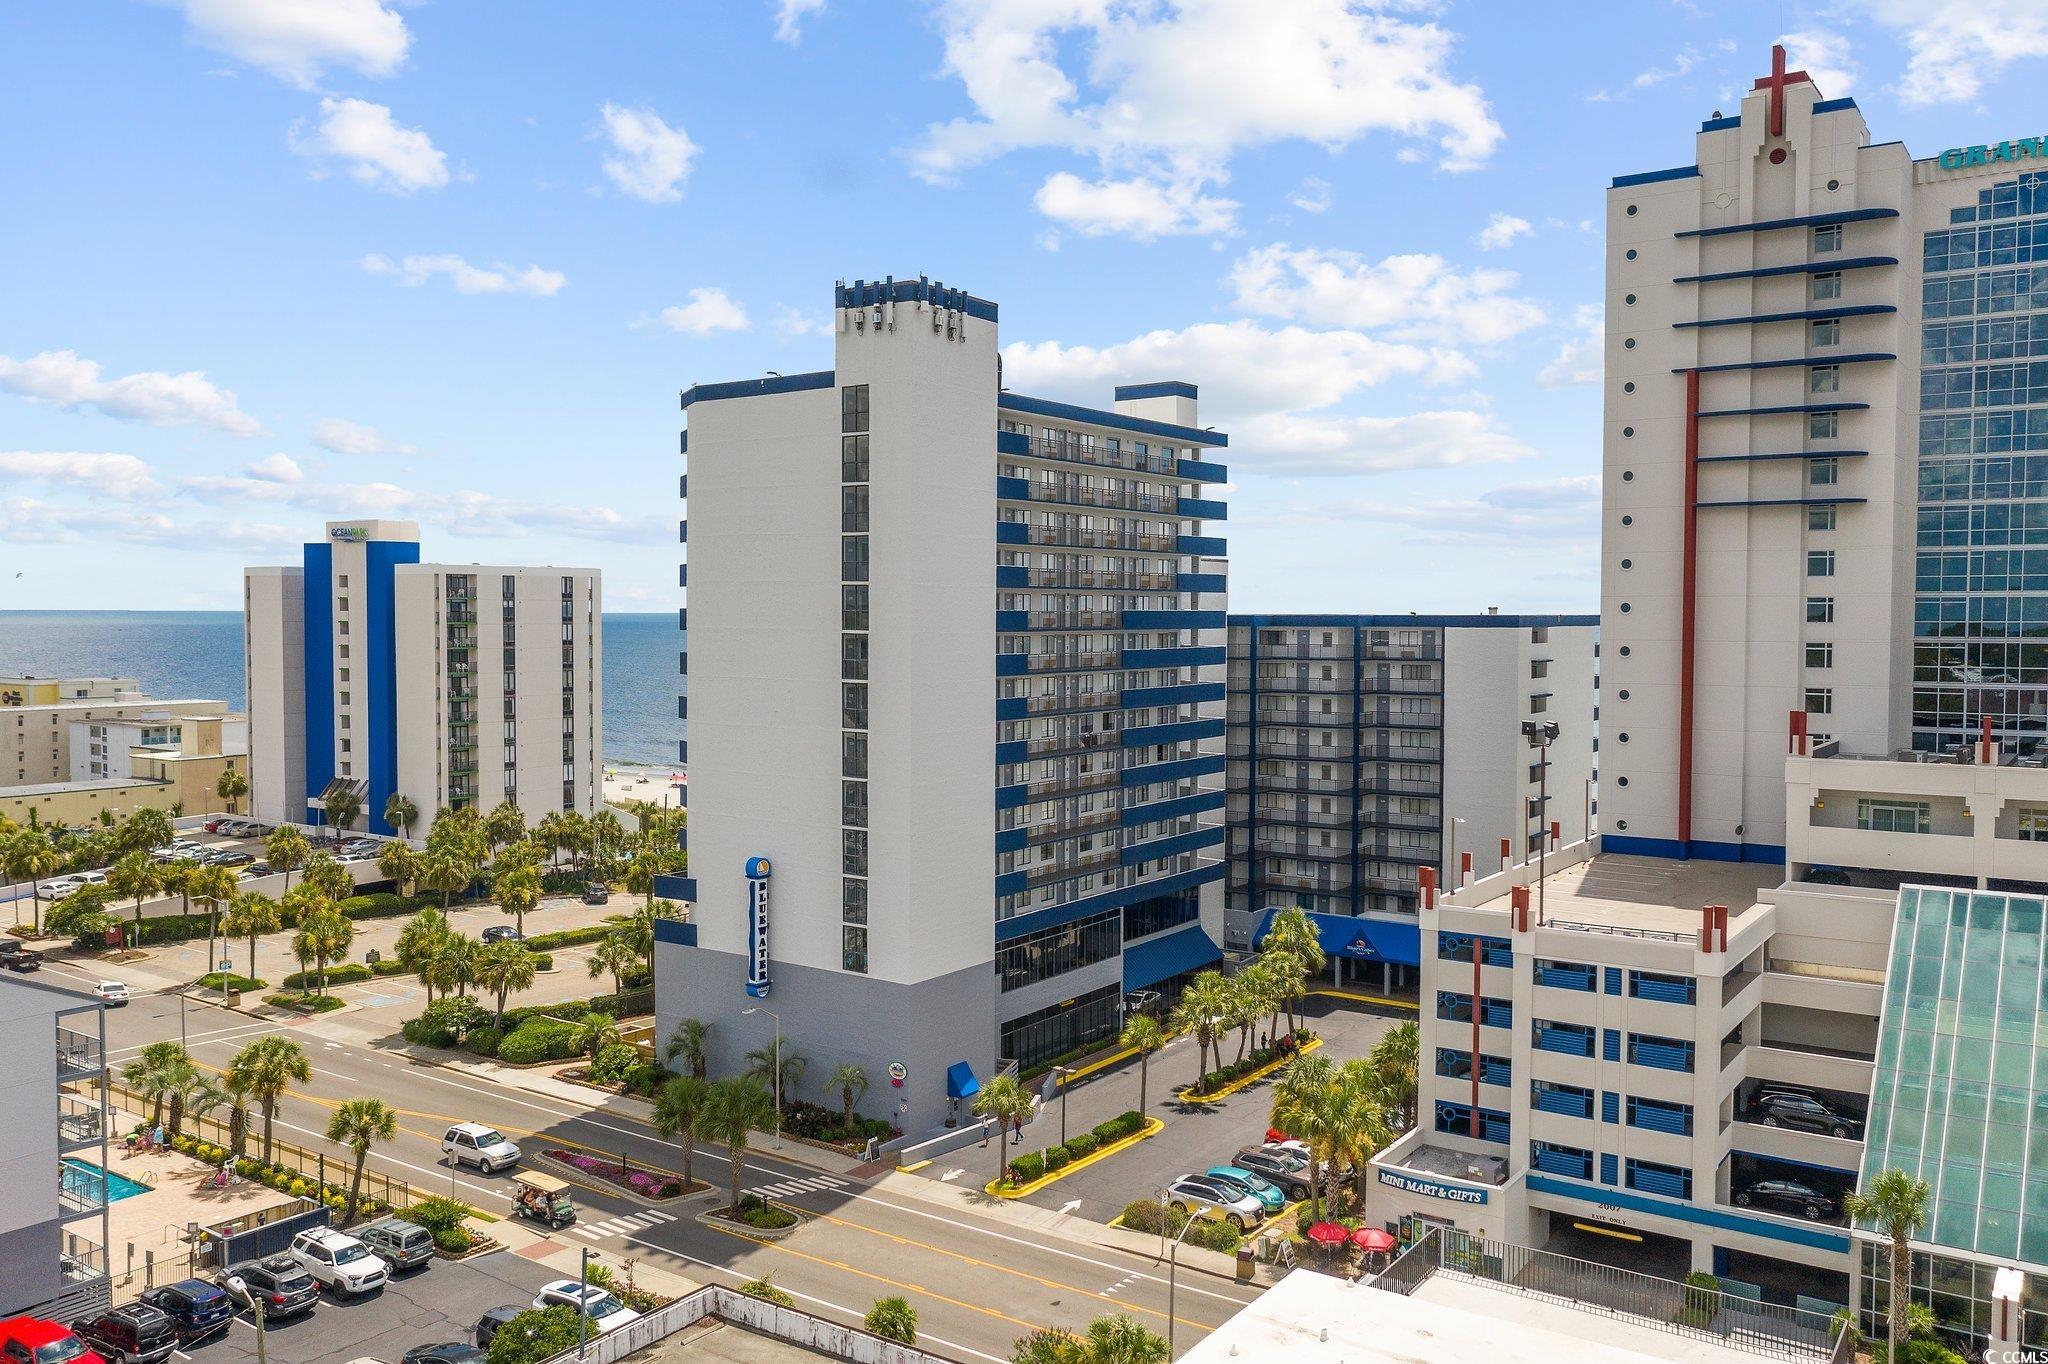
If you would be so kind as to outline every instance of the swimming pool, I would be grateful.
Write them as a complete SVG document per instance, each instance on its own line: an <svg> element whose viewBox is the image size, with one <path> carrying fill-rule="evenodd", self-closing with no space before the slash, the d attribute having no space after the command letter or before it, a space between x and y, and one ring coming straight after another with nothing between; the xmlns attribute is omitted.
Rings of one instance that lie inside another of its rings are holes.
<svg viewBox="0 0 2048 1364"><path fill-rule="evenodd" d="M63 1157L61 1178L63 1190L74 1197L89 1203L97 1203L103 1186L105 1191L105 1201L111 1203L148 1191L150 1187L117 1173L104 1172L95 1164L72 1157Z"/></svg>

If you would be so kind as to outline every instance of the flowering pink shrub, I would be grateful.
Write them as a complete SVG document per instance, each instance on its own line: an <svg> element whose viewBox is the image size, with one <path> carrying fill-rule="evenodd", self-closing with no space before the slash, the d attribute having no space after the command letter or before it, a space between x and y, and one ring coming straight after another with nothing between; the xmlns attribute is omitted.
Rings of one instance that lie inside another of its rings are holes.
<svg viewBox="0 0 2048 1364"><path fill-rule="evenodd" d="M615 1162L582 1152L551 1148L544 1153L549 1158L563 1163L647 1199L664 1199L680 1195L684 1191L680 1181L666 1174L640 1169L625 1169Z"/></svg>

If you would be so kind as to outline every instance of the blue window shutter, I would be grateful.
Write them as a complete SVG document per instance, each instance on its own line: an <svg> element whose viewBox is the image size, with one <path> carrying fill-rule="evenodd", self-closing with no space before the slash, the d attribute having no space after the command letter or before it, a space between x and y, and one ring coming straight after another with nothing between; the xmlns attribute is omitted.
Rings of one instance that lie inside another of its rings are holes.
<svg viewBox="0 0 2048 1364"><path fill-rule="evenodd" d="M1604 1153L1600 1157L1600 1182L1610 1186L1616 1185L1618 1178L1616 1154Z"/></svg>
<svg viewBox="0 0 2048 1364"><path fill-rule="evenodd" d="M1604 1059L1610 1061L1619 1061L1621 1056L1620 1041L1620 1033L1613 1029L1603 1029L1602 1055Z"/></svg>
<svg viewBox="0 0 2048 1364"><path fill-rule="evenodd" d="M1604 968L1604 993L1617 996L1621 994L1622 980L1622 972L1620 968L1610 966Z"/></svg>
<svg viewBox="0 0 2048 1364"><path fill-rule="evenodd" d="M1607 1123L1613 1124L1619 1122L1620 1097L1617 1092L1603 1091L1601 1100L1602 1120Z"/></svg>

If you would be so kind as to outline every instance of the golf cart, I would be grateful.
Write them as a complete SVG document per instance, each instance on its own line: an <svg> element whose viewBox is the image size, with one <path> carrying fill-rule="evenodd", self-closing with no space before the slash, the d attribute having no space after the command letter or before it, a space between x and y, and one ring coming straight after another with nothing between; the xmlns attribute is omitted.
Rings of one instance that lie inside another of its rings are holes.
<svg viewBox="0 0 2048 1364"><path fill-rule="evenodd" d="M513 1191L512 1205L515 1215L546 1224L552 1228L566 1227L577 1219L568 1184L559 1179L539 1172L522 1170L512 1176Z"/></svg>

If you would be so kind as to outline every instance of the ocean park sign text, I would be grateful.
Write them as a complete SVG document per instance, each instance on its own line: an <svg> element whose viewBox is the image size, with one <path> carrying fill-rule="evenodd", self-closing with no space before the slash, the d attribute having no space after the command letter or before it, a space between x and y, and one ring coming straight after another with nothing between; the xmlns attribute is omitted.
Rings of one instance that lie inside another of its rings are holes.
<svg viewBox="0 0 2048 1364"><path fill-rule="evenodd" d="M1939 167L1947 170L2032 159L2048 161L2048 138L2037 137L2003 141L1997 144L1952 148L1945 150L1938 159Z"/></svg>

